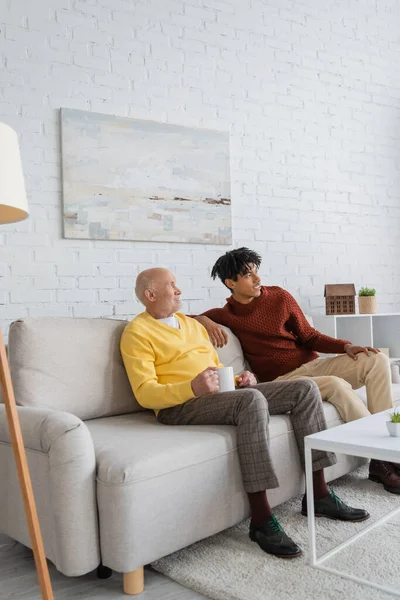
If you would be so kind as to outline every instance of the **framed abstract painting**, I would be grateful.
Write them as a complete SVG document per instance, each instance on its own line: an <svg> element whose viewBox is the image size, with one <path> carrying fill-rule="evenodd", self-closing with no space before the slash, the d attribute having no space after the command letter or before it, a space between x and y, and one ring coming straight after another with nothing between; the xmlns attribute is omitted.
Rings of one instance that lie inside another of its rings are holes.
<svg viewBox="0 0 400 600"><path fill-rule="evenodd" d="M230 245L232 241L229 137L228 133L133 119L61 108L64 236L68 238L99 240L129 240L163 242L177 242Z"/></svg>

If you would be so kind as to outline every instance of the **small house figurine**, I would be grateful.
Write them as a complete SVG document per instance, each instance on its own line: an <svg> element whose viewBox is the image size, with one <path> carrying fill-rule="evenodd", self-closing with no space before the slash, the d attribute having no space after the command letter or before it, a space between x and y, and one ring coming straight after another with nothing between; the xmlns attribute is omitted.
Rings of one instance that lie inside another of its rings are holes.
<svg viewBox="0 0 400 600"><path fill-rule="evenodd" d="M325 290L324 294L326 303L326 315L338 315L355 314L355 298L356 292L354 284L329 284L325 286Z"/></svg>

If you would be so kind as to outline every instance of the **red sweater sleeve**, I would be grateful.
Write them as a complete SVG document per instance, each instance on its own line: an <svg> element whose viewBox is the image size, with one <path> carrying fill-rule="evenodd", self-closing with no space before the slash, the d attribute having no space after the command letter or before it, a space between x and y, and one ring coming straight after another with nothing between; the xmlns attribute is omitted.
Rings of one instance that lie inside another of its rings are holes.
<svg viewBox="0 0 400 600"><path fill-rule="evenodd" d="M205 316L207 317L216 323L224 325L224 321L226 321L226 313L225 309L219 308L214 308L216 309L211 309L200 314L186 314L186 316L191 318L195 318L199 316Z"/></svg>
<svg viewBox="0 0 400 600"><path fill-rule="evenodd" d="M330 337L319 332L310 325L300 307L294 298L286 291L284 291L285 297L285 302L289 308L290 316L287 324L289 329L298 339L303 346L318 352L329 354L330 353L345 353L344 346L350 342L347 340L343 340Z"/></svg>
<svg viewBox="0 0 400 600"><path fill-rule="evenodd" d="M228 319L229 314L226 308L215 308L207 311L201 314L201 316L205 316L212 320L213 321L221 325L223 325L229 327L229 317Z"/></svg>

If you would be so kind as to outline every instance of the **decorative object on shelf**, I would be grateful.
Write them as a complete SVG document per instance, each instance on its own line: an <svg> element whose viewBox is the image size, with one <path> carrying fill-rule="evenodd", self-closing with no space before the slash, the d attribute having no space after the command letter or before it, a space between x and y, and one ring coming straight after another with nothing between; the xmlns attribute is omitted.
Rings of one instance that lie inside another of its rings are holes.
<svg viewBox="0 0 400 600"><path fill-rule="evenodd" d="M325 287L324 293L326 305L326 315L355 314L355 298L356 292L354 284L327 284Z"/></svg>
<svg viewBox="0 0 400 600"><path fill-rule="evenodd" d="M65 238L104 240L131 240L161 242L177 242L231 245L232 239L229 133L126 118L61 108L64 230Z"/></svg>
<svg viewBox="0 0 400 600"><path fill-rule="evenodd" d="M362 287L359 291L358 295L359 311L360 314L375 314L377 311L376 297L375 295L376 291L374 288Z"/></svg>
<svg viewBox="0 0 400 600"><path fill-rule="evenodd" d="M396 437L400 437L400 412L396 410L395 410L391 413L389 413L390 420L386 422L388 431L391 436Z"/></svg>
<svg viewBox="0 0 400 600"><path fill-rule="evenodd" d="M5 347L0 330L0 380L11 441L28 525L41 593L43 600L53 600L53 594L43 544L28 466L21 430L13 387ZM27 218L29 214L17 135L15 131L6 124L0 123L0 224L8 224L20 221Z"/></svg>

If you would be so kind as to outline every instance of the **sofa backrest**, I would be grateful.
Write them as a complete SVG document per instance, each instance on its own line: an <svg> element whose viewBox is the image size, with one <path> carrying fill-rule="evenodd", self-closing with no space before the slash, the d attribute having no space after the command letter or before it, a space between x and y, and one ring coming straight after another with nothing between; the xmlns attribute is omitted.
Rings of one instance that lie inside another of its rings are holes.
<svg viewBox="0 0 400 600"><path fill-rule="evenodd" d="M119 348L120 337L128 321L98 318L27 318L16 321L10 326L8 351L12 378L18 405L43 407L70 412L84 420L106 416L136 412L144 410L135 399L126 374ZM244 357L239 340L227 327L222 327L228 334L228 343L223 347L217 349L220 361L226 366L232 366L236 375L250 368ZM312 326L312 318L306 316Z"/></svg>
<svg viewBox="0 0 400 600"><path fill-rule="evenodd" d="M126 374L119 348L120 338L127 321L96 318L50 318L28 318L16 321L11 325L9 333L9 356L11 372L17 403L24 406L44 407L69 412L84 420L106 416L129 413L144 410L135 399Z"/></svg>
<svg viewBox="0 0 400 600"><path fill-rule="evenodd" d="M226 345L221 348L216 348L220 361L225 367L232 366L235 375L238 375L245 370L250 370L244 358L242 348L238 338L234 335L230 329L224 326L220 326L228 333L228 341Z"/></svg>

